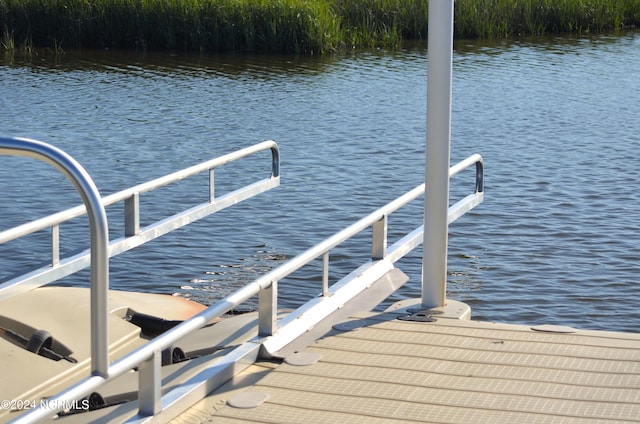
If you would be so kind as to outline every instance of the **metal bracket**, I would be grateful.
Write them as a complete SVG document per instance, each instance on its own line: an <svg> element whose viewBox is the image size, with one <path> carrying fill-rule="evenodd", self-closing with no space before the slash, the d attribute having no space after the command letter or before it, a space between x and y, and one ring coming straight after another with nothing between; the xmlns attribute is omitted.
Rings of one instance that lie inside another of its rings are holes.
<svg viewBox="0 0 640 424"><path fill-rule="evenodd" d="M411 314L398 317L399 320L419 322L434 322L438 320L431 315L429 310L423 310Z"/></svg>

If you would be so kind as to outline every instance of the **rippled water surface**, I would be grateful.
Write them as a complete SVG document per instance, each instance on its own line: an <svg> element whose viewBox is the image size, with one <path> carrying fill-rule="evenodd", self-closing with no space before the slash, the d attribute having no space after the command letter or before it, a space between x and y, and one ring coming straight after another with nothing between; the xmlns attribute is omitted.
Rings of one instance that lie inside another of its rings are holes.
<svg viewBox="0 0 640 424"><path fill-rule="evenodd" d="M342 57L316 58L233 56L192 57L106 52L69 52L55 59L44 53L29 59L0 57L0 134L47 140L70 153L86 167L104 195L268 138L279 142L282 156L282 186L112 261L111 287L180 294L210 303L297 254L423 181L426 95L426 49L420 46L396 52L364 52ZM478 152L485 157L486 198L480 207L450 226L448 297L469 302L477 319L537 324L546 323L637 332L640 324L640 162L637 155L640 148L640 32L575 39L540 39L498 43L457 42L454 58L452 163ZM0 159L0 229L80 203L73 189L45 165L24 159L4 157ZM22 243L1 247L0 279L47 258L47 239L35 236ZM194 184L154 197L142 207L151 219L197 197ZM317 273L309 271L282 288L280 307L291 307L307 299L318 288ZM364 236L335 251L333 270L339 276L357 267L369 248ZM412 279L393 299L419 296L421 249L397 263ZM421 204L390 220L391 233L409 230L421 223ZM217 179L222 189L239 181L248 167L223 171ZM452 181L453 195L467 192L473 181L463 175ZM70 250L83 246L87 239L82 230L69 229ZM64 283L81 284L88 276L83 272ZM118 210L109 212L116 231Z"/></svg>

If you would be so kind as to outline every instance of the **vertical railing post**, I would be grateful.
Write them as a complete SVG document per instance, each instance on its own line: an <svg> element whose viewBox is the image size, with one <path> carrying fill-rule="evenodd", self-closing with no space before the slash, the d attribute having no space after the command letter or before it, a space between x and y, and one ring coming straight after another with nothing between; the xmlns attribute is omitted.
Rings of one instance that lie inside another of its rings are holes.
<svg viewBox="0 0 640 424"><path fill-rule="evenodd" d="M277 289L278 281L272 281L270 285L266 288L261 289L258 295L259 309L259 317L258 332L260 337L267 337L273 335L277 329Z"/></svg>
<svg viewBox="0 0 640 424"><path fill-rule="evenodd" d="M453 0L430 0L429 4L428 33L428 71L427 94L427 135L426 150L424 234L424 241L422 277L422 305L426 308L445 306L446 298L447 252L448 234L449 173L450 151L452 71L453 43Z"/></svg>
<svg viewBox="0 0 640 424"><path fill-rule="evenodd" d="M134 236L140 232L140 227L139 197L140 197L139 193L134 193L131 197L127 198L124 203L125 211L125 236L128 237Z"/></svg>
<svg viewBox="0 0 640 424"><path fill-rule="evenodd" d="M326 297L330 295L328 287L329 287L329 250L322 255L322 297Z"/></svg>
<svg viewBox="0 0 640 424"><path fill-rule="evenodd" d="M215 172L214 168L213 168L209 170L209 202L213 202L215 199Z"/></svg>
<svg viewBox="0 0 640 424"><path fill-rule="evenodd" d="M161 408L161 364L162 354L160 350L155 350L151 357L145 361L141 363L138 369L138 394L139 412L141 416L153 416L160 412Z"/></svg>
<svg viewBox="0 0 640 424"><path fill-rule="evenodd" d="M375 260L381 259L386 256L387 244L388 220L388 215L385 214L381 219L373 224L372 233L372 259Z"/></svg>
<svg viewBox="0 0 640 424"><path fill-rule="evenodd" d="M52 262L52 267L57 267L60 263L60 225L53 225L51 228L51 242Z"/></svg>

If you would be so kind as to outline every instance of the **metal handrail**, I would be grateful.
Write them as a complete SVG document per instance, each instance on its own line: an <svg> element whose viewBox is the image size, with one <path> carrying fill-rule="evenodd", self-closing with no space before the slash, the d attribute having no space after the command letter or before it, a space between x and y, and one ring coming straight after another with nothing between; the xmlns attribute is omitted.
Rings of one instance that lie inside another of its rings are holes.
<svg viewBox="0 0 640 424"><path fill-rule="evenodd" d="M279 177L279 151L276 143L269 140L210 160L126 189L106 196L100 200L105 207L128 199L134 196L149 192L198 174L229 163L258 152L268 149L272 149L272 177ZM0 244L16 239L29 234L61 224L66 221L81 216L87 212L84 204L79 206L44 217L0 232ZM10 155L12 153L0 150L0 154ZM20 139L25 141L28 139ZM34 142L36 140L28 140Z"/></svg>
<svg viewBox="0 0 640 424"><path fill-rule="evenodd" d="M100 200L104 208L122 201L125 205L124 227L126 232L123 237L110 241L108 250L109 258L125 252L203 217L279 185L279 149L275 142L269 140L219 157L104 197ZM46 229L52 228L52 258L51 263L31 272L28 276L22 275L0 284L0 300L54 281L88 267L90 263L90 255L88 250L63 259L59 258L58 228L61 224L86 213L86 206L80 205L0 232L0 244ZM210 172L209 201L140 229L140 215L139 200L141 195L204 172ZM272 160L271 173L269 177L215 198L213 176L214 170L224 165L265 150L271 150ZM4 149L6 154L17 154ZM22 142L34 140L14 139Z"/></svg>
<svg viewBox="0 0 640 424"><path fill-rule="evenodd" d="M302 331L308 330L283 331L295 320L288 317L300 317L305 305L281 320L286 324L278 329L276 316L277 282L320 257L324 258L334 248L370 227L374 227L372 242L372 268L378 263L382 264L382 270L390 270L391 264L404 256L422 242L422 225L386 249L387 233L386 228L388 215L424 195L424 183L313 247L222 299L195 316L157 337L114 362L109 368L107 377L93 375L51 398L51 404L63 405L88 395L107 382L138 366L139 373L139 395L138 416L133 418L132 423L172 407L183 399L192 395L201 386L221 375L217 381L221 383L229 377L229 373L238 372L250 364L238 364L244 361L254 362L261 346L278 338L277 345L283 345ZM160 387L160 356L162 351L186 335L196 330L255 296L259 296L259 337L237 347L222 358L213 371L205 371L208 377L195 376L190 384L176 388L162 397ZM450 207L450 211L455 215L450 218L451 222L463 213L481 202L484 196L482 181L483 170L482 157L475 155L450 168L450 177L472 165L476 165L476 191ZM35 409L16 419L14 423L30 423L49 416L56 411L39 408ZM332 297L328 287L324 287L322 299L329 301ZM323 285L328 283L328 266L323 266ZM358 277L347 277L347 283L335 284L344 287ZM380 253L382 258L376 257L376 253Z"/></svg>
<svg viewBox="0 0 640 424"><path fill-rule="evenodd" d="M35 140L15 138L0 138L0 154L15 155L30 157L43 161L55 167L71 181L80 195L88 212L90 229L91 261L91 345L92 373L97 376L106 377L108 373L108 318L107 301L109 268L108 249L108 228L106 212L101 201L101 197L92 179L83 167L74 159L63 151L52 146Z"/></svg>
<svg viewBox="0 0 640 424"><path fill-rule="evenodd" d="M425 192L425 183L418 186L330 237L256 280L251 284L257 284L264 288L277 287L277 282L318 258L323 257L322 297L327 297L331 295L327 286L329 269L328 264L328 253L334 248L370 227L373 227L372 246L372 260L385 260L393 264L423 242L423 224L387 248L387 232L388 216L409 203L423 196ZM449 177L453 176L472 165L476 166L475 191L449 207L449 223L453 222L483 201L484 197L483 184L483 160L480 154L475 154L450 168ZM272 289L270 295L259 299L259 334L265 337L273 335L278 330L276 322L276 311L269 306L274 304L277 297L277 289ZM296 334L288 336L293 338Z"/></svg>

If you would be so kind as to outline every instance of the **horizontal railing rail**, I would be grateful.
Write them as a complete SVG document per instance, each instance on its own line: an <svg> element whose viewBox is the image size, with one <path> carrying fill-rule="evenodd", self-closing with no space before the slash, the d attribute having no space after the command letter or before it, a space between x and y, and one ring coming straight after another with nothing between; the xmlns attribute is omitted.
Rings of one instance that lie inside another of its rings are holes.
<svg viewBox="0 0 640 424"><path fill-rule="evenodd" d="M213 213L275 187L279 185L279 152L277 144L273 141L267 141L242 149L101 198L102 207L124 202L124 236L109 241L108 254L112 257L134 248ZM0 244L8 242L39 231L51 229L51 262L27 274L20 275L0 284L0 300L51 282L72 274L90 266L90 251L86 250L64 258L60 257L59 225L86 214L86 207L81 205L0 232ZM143 227L140 224L140 199L142 195L204 172L210 172L208 201ZM272 159L270 176L220 196L215 197L214 171L222 166L265 150L271 150ZM0 153L11 154L19 154L16 150L6 147Z"/></svg>
<svg viewBox="0 0 640 424"><path fill-rule="evenodd" d="M403 257L422 242L423 230L421 226L412 231L387 248L388 236L388 216L423 195L425 186L422 184L346 228L222 299L198 314L152 340L109 365L108 376L92 375L50 399L53 405L63 405L89 395L107 382L137 367L139 381L138 414L128 422L145 422L163 410L163 420L171 418L170 409L175 408L175 413L204 396L217 383L221 384L233 375L250 365L257 358L260 348L277 338L276 346L285 345L298 334L309 329L286 330L301 313L305 305L281 319L282 326L278 327L277 310L278 282L321 257L323 261L321 302L332 298L336 286L345 287L363 274L363 270L382 264L380 273L392 268L391 264ZM188 383L162 395L160 385L161 352L174 344L186 335L205 326L210 322L258 295L259 334L258 338L234 348L210 369L191 379ZM334 248L369 228L373 228L372 237L371 262L353 272L341 282L328 287L329 255ZM483 165L481 156L475 155L450 168L450 177L475 164L476 168L476 190L449 208L450 223L483 201ZM14 423L30 423L49 416L56 411L39 408L28 412L17 419Z"/></svg>

